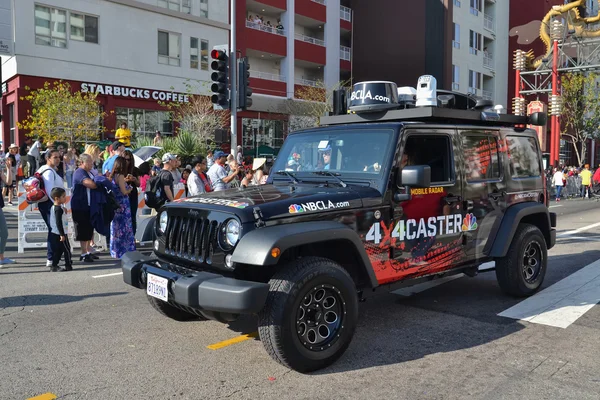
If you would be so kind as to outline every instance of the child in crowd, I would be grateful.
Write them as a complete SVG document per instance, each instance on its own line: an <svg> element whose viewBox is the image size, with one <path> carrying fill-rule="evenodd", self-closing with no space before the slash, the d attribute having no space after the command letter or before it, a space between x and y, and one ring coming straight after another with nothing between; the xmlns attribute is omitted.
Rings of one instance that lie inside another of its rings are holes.
<svg viewBox="0 0 600 400"><path fill-rule="evenodd" d="M64 229L63 222L64 208L61 206L67 202L66 193L65 189L58 187L54 187L51 192L51 198L54 203L51 209L50 216L50 224L51 230L50 239L50 243L53 253L52 265L50 271L53 272L62 272L63 270L59 268L59 263L64 253L65 267L64 271L68 271L72 270L72 263L70 245Z"/></svg>

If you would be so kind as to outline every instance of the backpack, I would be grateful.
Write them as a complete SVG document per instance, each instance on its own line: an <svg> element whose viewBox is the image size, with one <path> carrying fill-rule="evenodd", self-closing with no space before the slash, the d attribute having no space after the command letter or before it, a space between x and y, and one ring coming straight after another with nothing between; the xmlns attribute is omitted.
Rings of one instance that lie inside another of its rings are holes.
<svg viewBox="0 0 600 400"><path fill-rule="evenodd" d="M45 190L43 177L43 173L50 169L55 175L57 173L49 167L45 169L43 167L36 171L33 176L27 179L22 183L26 191L26 199L28 203L39 203L44 202L48 200Z"/></svg>
<svg viewBox="0 0 600 400"><path fill-rule="evenodd" d="M162 194L162 188L160 188L161 176L165 173L171 173L167 171L162 171L155 176L151 177L148 181L145 188L144 197L146 205L150 208L157 210L165 204L166 200Z"/></svg>

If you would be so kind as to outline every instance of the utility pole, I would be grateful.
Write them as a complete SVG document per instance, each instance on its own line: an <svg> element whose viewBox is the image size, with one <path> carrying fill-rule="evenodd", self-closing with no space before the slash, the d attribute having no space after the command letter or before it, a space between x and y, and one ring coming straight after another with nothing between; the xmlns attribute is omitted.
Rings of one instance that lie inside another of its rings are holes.
<svg viewBox="0 0 600 400"><path fill-rule="evenodd" d="M231 0L230 7L230 22L231 26L230 33L230 43L231 47L230 52L230 101L231 123L231 153L237 156L235 153L237 150L237 74L237 66L236 31L236 0Z"/></svg>

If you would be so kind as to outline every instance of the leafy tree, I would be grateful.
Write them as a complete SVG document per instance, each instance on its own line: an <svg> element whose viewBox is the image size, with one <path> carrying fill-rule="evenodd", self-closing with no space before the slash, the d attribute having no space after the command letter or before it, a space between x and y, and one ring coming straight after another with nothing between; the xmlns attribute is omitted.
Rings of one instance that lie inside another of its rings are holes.
<svg viewBox="0 0 600 400"><path fill-rule="evenodd" d="M178 151L187 154L205 154L209 147L214 147L214 138L216 130L225 129L229 129L230 121L230 113L227 111L215 110L211 101L210 97L198 93L207 92L203 89L205 84L188 80L185 84L189 100L187 103L171 102L167 103L163 103L172 113L172 118L180 124L176 132L179 136L184 133L189 133L177 144ZM186 138L193 138L194 140L189 140Z"/></svg>
<svg viewBox="0 0 600 400"><path fill-rule="evenodd" d="M561 79L563 108L561 118L561 134L571 138L577 157L579 165L584 164L586 160L587 140L590 139L598 138L600 134L600 100L598 97L597 83L599 76L594 73L583 74L579 73L570 73L565 75Z"/></svg>
<svg viewBox="0 0 600 400"><path fill-rule="evenodd" d="M294 131L319 126L321 117L332 111L334 90L348 86L349 81L340 81L331 87L327 87L323 81L317 81L314 86L302 86L296 91L294 99L287 99L285 103L285 113L290 114L289 131Z"/></svg>
<svg viewBox="0 0 600 400"><path fill-rule="evenodd" d="M20 100L28 100L31 105L31 110L23 121L17 121L17 128L27 130L26 136L42 138L44 142L57 141L63 141L71 143L94 141L98 139L100 134L104 129L100 121L107 115L101 110L96 98L98 94L90 93L73 92L69 84L62 81L56 81L52 83L46 82L42 88L35 90L25 87L30 92Z"/></svg>

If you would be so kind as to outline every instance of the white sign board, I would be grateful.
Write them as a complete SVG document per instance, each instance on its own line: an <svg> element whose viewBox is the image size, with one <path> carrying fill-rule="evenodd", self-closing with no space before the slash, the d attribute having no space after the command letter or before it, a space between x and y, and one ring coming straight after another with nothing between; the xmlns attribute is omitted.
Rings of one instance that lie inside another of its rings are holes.
<svg viewBox="0 0 600 400"><path fill-rule="evenodd" d="M12 4L12 0L0 0L0 56L10 56L14 55L13 23Z"/></svg>

